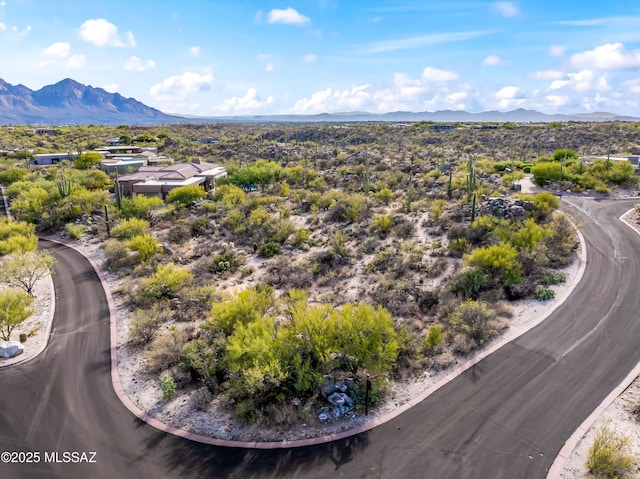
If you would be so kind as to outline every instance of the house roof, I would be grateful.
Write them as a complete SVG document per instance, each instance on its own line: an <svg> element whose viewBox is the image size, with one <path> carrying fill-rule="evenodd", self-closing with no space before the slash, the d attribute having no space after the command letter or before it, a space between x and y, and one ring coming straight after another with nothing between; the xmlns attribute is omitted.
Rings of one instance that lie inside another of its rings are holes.
<svg viewBox="0 0 640 479"><path fill-rule="evenodd" d="M182 181L197 176L220 176L226 171L224 167L211 163L201 162L194 162L190 163L179 163L168 165L151 165L143 166L135 173L121 177L119 181L143 181L151 179L162 181L167 181L171 180Z"/></svg>

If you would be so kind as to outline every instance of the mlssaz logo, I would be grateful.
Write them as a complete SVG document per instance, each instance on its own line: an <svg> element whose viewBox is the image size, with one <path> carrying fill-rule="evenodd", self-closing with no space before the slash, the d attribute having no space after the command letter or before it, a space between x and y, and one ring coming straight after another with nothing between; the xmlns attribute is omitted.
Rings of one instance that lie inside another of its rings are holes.
<svg viewBox="0 0 640 479"><path fill-rule="evenodd" d="M97 463L96 456L96 452L63 451L64 452L45 452L45 462L54 463Z"/></svg>

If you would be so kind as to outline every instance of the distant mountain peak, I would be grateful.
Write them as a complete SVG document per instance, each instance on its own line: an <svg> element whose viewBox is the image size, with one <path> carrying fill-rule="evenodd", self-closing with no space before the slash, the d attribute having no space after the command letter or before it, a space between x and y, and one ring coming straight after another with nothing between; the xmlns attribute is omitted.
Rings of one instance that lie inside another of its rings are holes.
<svg viewBox="0 0 640 479"><path fill-rule="evenodd" d="M14 86L0 79L0 123L54 124L119 124L123 123L138 124L180 122L183 118L167 115L132 98L126 98L117 93L110 93L103 89L85 85L70 78L66 78L56 83L45 86L38 90L34 91L22 85Z"/></svg>

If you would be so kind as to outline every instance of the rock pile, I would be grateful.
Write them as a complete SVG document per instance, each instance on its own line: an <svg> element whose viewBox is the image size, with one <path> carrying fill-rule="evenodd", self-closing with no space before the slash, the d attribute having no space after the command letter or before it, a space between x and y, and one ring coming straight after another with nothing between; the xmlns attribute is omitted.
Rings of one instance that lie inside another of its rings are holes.
<svg viewBox="0 0 640 479"><path fill-rule="evenodd" d="M24 353L24 346L20 342L16 341L0 341L0 357L5 358L10 358L18 355Z"/></svg>
<svg viewBox="0 0 640 479"><path fill-rule="evenodd" d="M318 414L318 418L321 423L328 423L335 419L337 419L353 410L354 406L354 402L351 396L354 391L354 379L348 378L342 383L336 383L332 375L324 375L326 383L320 389L323 396L331 404L332 408L326 406L319 409Z"/></svg>
<svg viewBox="0 0 640 479"><path fill-rule="evenodd" d="M500 197L490 198L483 194L477 207L477 214L484 215L492 215L501 218L507 218L512 220L525 219L527 212L533 211L535 208L535 204L533 201L529 201L518 199L512 199Z"/></svg>

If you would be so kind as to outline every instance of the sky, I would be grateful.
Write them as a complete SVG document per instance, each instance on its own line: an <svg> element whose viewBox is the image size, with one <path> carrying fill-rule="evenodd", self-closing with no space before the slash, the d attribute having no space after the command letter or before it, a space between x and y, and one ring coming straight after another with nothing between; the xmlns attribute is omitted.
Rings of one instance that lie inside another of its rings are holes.
<svg viewBox="0 0 640 479"><path fill-rule="evenodd" d="M450 0L152 0L0 0L0 78L12 84L22 84L34 90L67 78L133 98L168 113L210 116L293 114L358 111L369 112L459 110L471 111L533 109L547 113L582 113L605 111L626 115L640 116L640 4L635 0L538 0L498 1Z"/></svg>

